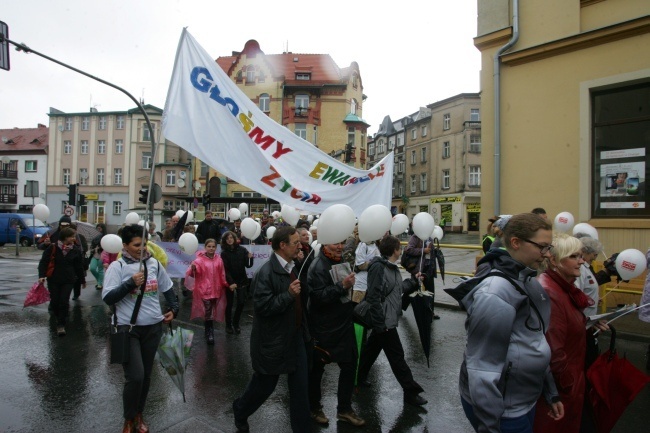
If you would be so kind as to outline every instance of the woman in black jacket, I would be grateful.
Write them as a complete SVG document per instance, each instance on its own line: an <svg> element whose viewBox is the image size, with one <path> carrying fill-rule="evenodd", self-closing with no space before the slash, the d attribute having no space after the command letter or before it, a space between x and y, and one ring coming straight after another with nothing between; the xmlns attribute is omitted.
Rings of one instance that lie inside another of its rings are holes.
<svg viewBox="0 0 650 433"><path fill-rule="evenodd" d="M68 313L70 295L76 281L80 282L85 289L85 274L82 255L78 249L74 248L76 236L74 229L66 227L59 232L58 240L46 248L39 263L38 269L40 282L47 280L48 289L50 293L50 310L57 319L57 335L66 336L65 325Z"/></svg>
<svg viewBox="0 0 650 433"><path fill-rule="evenodd" d="M229 288L226 291L227 304L226 309L226 332L230 334L234 332L238 334L242 331L239 325L242 312L246 298L246 291L250 283L246 273L246 268L251 268L253 265L253 255L245 248L239 244L236 233L228 231L221 236L221 257L223 261L226 275L226 279L230 287L234 284L236 288ZM232 311L235 292L237 297L237 305L235 309L235 313L233 318Z"/></svg>

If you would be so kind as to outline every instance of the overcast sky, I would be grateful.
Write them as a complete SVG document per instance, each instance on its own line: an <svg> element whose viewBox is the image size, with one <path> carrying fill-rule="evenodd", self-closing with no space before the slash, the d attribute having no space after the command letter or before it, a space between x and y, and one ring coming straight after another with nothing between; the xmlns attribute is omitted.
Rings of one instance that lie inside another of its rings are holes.
<svg viewBox="0 0 650 433"><path fill-rule="evenodd" d="M363 105L363 118L370 124L369 133L375 133L384 116L389 115L394 120L417 111L419 107L465 92L479 92L480 53L472 44L476 33L476 0L405 0L397 2L375 2L336 0L297 3L278 1L247 0L243 2L209 1L152 0L95 2L86 0L0 0L0 20L9 25L10 39L24 43L33 49L119 86L148 103L163 109L179 38L183 27L187 26L190 33L215 59L242 50L247 40L256 39L266 54L277 54L287 50L296 53L330 54L339 67L348 67L352 61L358 62L367 99ZM11 71L0 71L0 129L18 127L36 127L37 123L50 124L47 114L50 106L66 112L84 112L94 105L99 111L124 110L135 107L133 102L120 92L32 54L17 52L12 48L10 53Z"/></svg>

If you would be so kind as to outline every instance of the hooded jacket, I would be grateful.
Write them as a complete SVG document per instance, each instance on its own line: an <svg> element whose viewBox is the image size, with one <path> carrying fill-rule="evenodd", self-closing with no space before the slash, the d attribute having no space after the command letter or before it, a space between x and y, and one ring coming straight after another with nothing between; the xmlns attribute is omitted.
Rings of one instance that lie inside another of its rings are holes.
<svg viewBox="0 0 650 433"><path fill-rule="evenodd" d="M197 258L193 261L196 271L193 273L191 265L186 272L186 277L193 275L195 279L194 294L199 295L200 299L211 299L220 298L224 293L225 288L229 286L226 280L224 265L220 256L216 252L212 258L208 257L204 251L197 252Z"/></svg>
<svg viewBox="0 0 650 433"><path fill-rule="evenodd" d="M489 276L479 283L462 301L468 313L466 321L467 343L461 367L459 385L461 397L472 405L479 424L478 432L500 432L500 418L522 416L532 409L542 392L548 402L559 396L549 367L551 352L545 334L550 318L550 299L536 279L536 271L516 261L503 249L492 249L479 263L477 275L495 269L505 274L517 283L525 295L516 290L507 279L497 276Z"/></svg>

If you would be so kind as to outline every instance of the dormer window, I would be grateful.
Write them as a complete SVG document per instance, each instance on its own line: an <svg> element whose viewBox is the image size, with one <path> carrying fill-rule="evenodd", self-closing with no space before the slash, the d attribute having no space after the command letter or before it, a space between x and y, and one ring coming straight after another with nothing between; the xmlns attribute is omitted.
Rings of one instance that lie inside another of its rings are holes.
<svg viewBox="0 0 650 433"><path fill-rule="evenodd" d="M296 80L308 81L311 79L311 75L310 73L306 73L302 72L300 73L296 73L295 78L296 76Z"/></svg>

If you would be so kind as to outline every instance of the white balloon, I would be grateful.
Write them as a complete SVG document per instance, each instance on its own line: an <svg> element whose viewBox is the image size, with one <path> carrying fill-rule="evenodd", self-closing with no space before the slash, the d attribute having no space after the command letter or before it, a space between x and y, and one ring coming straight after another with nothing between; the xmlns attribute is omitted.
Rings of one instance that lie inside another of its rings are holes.
<svg viewBox="0 0 650 433"><path fill-rule="evenodd" d="M43 221L47 221L48 218L50 214L50 211L48 207L44 204L36 204L33 209L33 214L35 218L40 220Z"/></svg>
<svg viewBox="0 0 650 433"><path fill-rule="evenodd" d="M335 204L327 208L320 216L318 226L318 239L320 243L324 245L337 243L345 241L352 233L354 229L356 219L353 210L348 206L344 204Z"/></svg>
<svg viewBox="0 0 650 433"><path fill-rule="evenodd" d="M182 217L185 212L184 210L177 210L176 214L175 214L179 219L182 218Z"/></svg>
<svg viewBox="0 0 650 433"><path fill-rule="evenodd" d="M311 246L314 250L314 255L316 255L320 252L321 246L321 244L317 241L313 241L311 244Z"/></svg>
<svg viewBox="0 0 650 433"><path fill-rule="evenodd" d="M128 225L137 224L140 219L139 215L135 212L131 212L127 214L125 218L125 223Z"/></svg>
<svg viewBox="0 0 650 433"><path fill-rule="evenodd" d="M238 209L240 212L241 216L246 216L248 213L248 207L247 203L241 203L238 208Z"/></svg>
<svg viewBox="0 0 650 433"><path fill-rule="evenodd" d="M256 227L255 232L253 235L253 237L249 238L251 241L256 239L260 236L261 232L261 226L257 221L256 223Z"/></svg>
<svg viewBox="0 0 650 433"><path fill-rule="evenodd" d="M289 205L284 204L281 209L281 213L282 219L290 225L295 226L298 222L300 218L300 213L293 207Z"/></svg>
<svg viewBox="0 0 650 433"><path fill-rule="evenodd" d="M137 224L141 226L144 226L145 225L145 221L143 220L139 220ZM146 229L148 232L149 228L149 224L147 223L146 223Z"/></svg>
<svg viewBox="0 0 650 433"><path fill-rule="evenodd" d="M180 237L178 241L179 246L186 254L193 255L197 251L199 243L197 237L192 233L186 232L188 233L183 233Z"/></svg>
<svg viewBox="0 0 650 433"><path fill-rule="evenodd" d="M276 228L275 226L271 226L267 228L266 232L266 236L268 240L271 240L276 230Z"/></svg>
<svg viewBox="0 0 650 433"><path fill-rule="evenodd" d="M391 228L390 230L392 235L397 235L402 233L407 229L409 224L409 220L407 216L403 214L398 214L394 216L393 215L392 220Z"/></svg>
<svg viewBox="0 0 650 433"><path fill-rule="evenodd" d="M318 226L320 219L315 219L311 222L311 226L309 227L318 227Z"/></svg>
<svg viewBox="0 0 650 433"><path fill-rule="evenodd" d="M646 267L646 261L645 254L638 250L634 249L627 249L621 252L620 252L616 259L615 264L617 271L623 280L630 280L642 274Z"/></svg>
<svg viewBox="0 0 650 433"><path fill-rule="evenodd" d="M380 239L390 230L392 222L392 215L389 209L383 205L371 205L363 211L359 218L358 229L358 234L361 242L368 243Z"/></svg>
<svg viewBox="0 0 650 433"><path fill-rule="evenodd" d="M313 220L314 219L313 215L308 215L307 217L307 221L311 223Z"/></svg>
<svg viewBox="0 0 650 433"><path fill-rule="evenodd" d="M308 236L308 244L310 244L311 245L314 241L314 239L312 235L312 232L308 230L307 232Z"/></svg>
<svg viewBox="0 0 650 433"><path fill-rule="evenodd" d="M188 215L186 221L189 222L193 221L194 219L194 215L192 211L190 210L188 210L187 213Z"/></svg>
<svg viewBox="0 0 650 433"><path fill-rule="evenodd" d="M598 240L598 233L596 229L594 227L587 223L579 223L574 226L572 231L573 235L580 233L586 234L594 239Z"/></svg>
<svg viewBox="0 0 650 433"><path fill-rule="evenodd" d="M255 232L257 229L258 224L252 218L248 217L243 219L241 223L240 228L242 235L248 239L254 239Z"/></svg>
<svg viewBox="0 0 650 433"><path fill-rule="evenodd" d="M102 249L109 253L116 254L122 251L123 246L122 239L118 236L114 234L107 234L101 238L100 242Z"/></svg>
<svg viewBox="0 0 650 433"><path fill-rule="evenodd" d="M271 214L274 219L279 219L281 217L281 213L278 211L273 211L272 214Z"/></svg>
<svg viewBox="0 0 650 433"><path fill-rule="evenodd" d="M439 226L434 226L433 232L432 235L433 238L437 238L439 242L444 236L444 230Z"/></svg>
<svg viewBox="0 0 650 433"><path fill-rule="evenodd" d="M572 214L568 212L561 212L555 217L554 222L554 226L556 231L563 232L567 232L573 227L575 222L574 218Z"/></svg>
<svg viewBox="0 0 650 433"><path fill-rule="evenodd" d="M236 208L230 208L228 212L228 216L231 221L234 221L240 218L241 216L241 212Z"/></svg>
<svg viewBox="0 0 650 433"><path fill-rule="evenodd" d="M435 225L434 219L429 213L425 212L419 212L413 219L413 231L417 237L423 240L427 239L432 235L433 229Z"/></svg>

